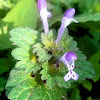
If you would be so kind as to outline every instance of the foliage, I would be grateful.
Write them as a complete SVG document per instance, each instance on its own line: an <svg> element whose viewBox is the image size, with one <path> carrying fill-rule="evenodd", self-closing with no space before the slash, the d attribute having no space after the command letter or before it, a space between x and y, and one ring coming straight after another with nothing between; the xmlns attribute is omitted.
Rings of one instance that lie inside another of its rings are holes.
<svg viewBox="0 0 100 100"><path fill-rule="evenodd" d="M93 85L100 82L100 67L99 69L100 63L100 23L100 0L47 0L48 4L48 8L52 13L53 17L49 21L50 29L48 37L43 32L43 28L38 12L36 4L37 0L0 0L0 99L6 99L5 92L5 83L6 85L6 94L10 100L40 100L44 99L44 100L48 99L53 100L62 100L60 99L67 100L89 100L100 99L97 91L98 89L98 85ZM68 71L64 64L60 63L58 68L55 64L55 61L59 59L64 53L70 51L76 52L78 59L75 63L75 67L74 71L79 74L79 79L77 82L72 80L65 82L63 78ZM76 13L75 19L79 21L78 25L74 23L70 24L63 37L60 43L57 47L54 43L57 36L57 30L59 29L62 18L66 9L75 7ZM12 48L14 50L11 52ZM91 63L92 65L94 67L91 67ZM7 82L8 75L9 78ZM84 93L83 95L83 91L85 91ZM13 57L12 59L11 54ZM10 72L10 77L9 75Z"/></svg>
<svg viewBox="0 0 100 100"><path fill-rule="evenodd" d="M11 38L10 40L14 43L12 44L18 46L12 52L12 56L18 61L15 66L10 73L10 76L6 85L7 92L8 98L12 100L17 99L21 100L23 98L23 100L26 99L37 99L35 98L48 99L53 98L56 100L61 100L61 97L66 93L64 88L68 88L71 86L72 80L68 82L65 82L63 78L67 71L66 67L64 65L60 64L59 68L56 68L54 61L55 62L64 52L73 51L77 53L78 59L76 63L76 72L79 74L80 78L78 79L83 80L85 80L85 78L89 78L89 79L93 78L95 73L90 63L86 61L86 58L84 54L82 54L82 52L78 50L76 42L66 33L64 33L61 44L57 45L54 43L55 39L55 36L54 31L51 30L48 34L48 36L47 36L43 33L41 34L36 31L32 30L33 29L20 27L14 29L10 32ZM33 95L32 91L36 92L37 91L35 88L35 87L40 88L40 91L43 92L43 90L47 91L47 94L50 89L52 89L54 97L49 93L49 97L45 97L43 93L40 98L38 95ZM60 92L59 97L60 95L59 99L58 96L55 97L58 87ZM31 94L26 96L25 98L22 96L26 94ZM46 83L43 83L44 80L46 80ZM65 42L65 37L68 40L66 41ZM19 90L19 93L16 93L16 91L18 92ZM52 52L50 55L49 52ZM32 75L35 75L33 78ZM58 48L62 48L61 50Z"/></svg>

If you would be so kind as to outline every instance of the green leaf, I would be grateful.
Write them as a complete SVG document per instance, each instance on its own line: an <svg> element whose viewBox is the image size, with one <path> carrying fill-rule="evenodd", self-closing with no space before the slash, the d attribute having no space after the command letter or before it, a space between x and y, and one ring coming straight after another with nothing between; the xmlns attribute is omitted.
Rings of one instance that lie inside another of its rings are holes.
<svg viewBox="0 0 100 100"><path fill-rule="evenodd" d="M16 63L15 67L18 69L25 69L25 72L29 73L33 72L34 75L38 70L42 69L41 68L41 65L37 64L33 64L35 63L29 60L27 61L20 61Z"/></svg>
<svg viewBox="0 0 100 100"><path fill-rule="evenodd" d="M15 69L13 69L10 74L10 76L7 83L6 88L7 90L6 94L7 94L9 99L12 100L50 100L48 99L53 100L61 100L63 94L64 95L66 93L65 89L60 88L56 86L56 87L53 88L55 89L50 89L46 86L42 84L37 84L34 78L33 78L28 74L23 71L19 71Z"/></svg>
<svg viewBox="0 0 100 100"><path fill-rule="evenodd" d="M29 27L34 29L36 26L38 17L37 10L38 12L35 1L33 0L26 0L28 1L24 0L20 0L15 6L9 13L7 13L6 17L1 21L0 22L0 48L1 50L11 48L12 46L10 41L9 40L10 36L9 35L9 31L13 28L18 26L22 26Z"/></svg>
<svg viewBox="0 0 100 100"><path fill-rule="evenodd" d="M62 95L65 95L65 89L59 88L60 87L55 87L52 89L47 88L49 87L43 86L37 86L39 87L34 87L33 90L33 96L29 99L31 100L35 99L33 100L61 100L62 99Z"/></svg>
<svg viewBox="0 0 100 100"><path fill-rule="evenodd" d="M91 96L90 96L86 99L89 100L93 100ZM94 99L97 100L99 99Z"/></svg>
<svg viewBox="0 0 100 100"><path fill-rule="evenodd" d="M93 68L92 68L90 63L88 61L84 60L77 60L75 65L76 65L77 68L74 69L76 73L77 72L79 75L79 79L84 80L85 80L85 78L91 79L94 78L95 72Z"/></svg>
<svg viewBox="0 0 100 100"><path fill-rule="evenodd" d="M1 92L4 91L6 82L6 79L4 77L0 77L0 95L1 97Z"/></svg>
<svg viewBox="0 0 100 100"><path fill-rule="evenodd" d="M76 64L76 69L75 70L79 75L79 79L84 80L85 80L85 78L91 79L94 78L95 74L95 72L93 68L91 66L90 62L86 61L86 59L85 55L82 54L81 53L79 58L78 56L78 61L77 59L75 66ZM83 60L81 57L84 56ZM76 53L77 53L77 52L76 51Z"/></svg>
<svg viewBox="0 0 100 100"><path fill-rule="evenodd" d="M36 42L38 38L38 32L33 30L29 28L18 27L18 28L13 29L10 33L10 34L12 38L10 39L13 43L13 44L18 46L27 50L29 50L31 45L35 43L36 43Z"/></svg>
<svg viewBox="0 0 100 100"><path fill-rule="evenodd" d="M94 70L95 68L96 74L96 78L95 76L94 81L98 81L100 76L100 67L99 69L100 63L99 64L100 60L100 55L99 57L100 53L100 50L93 55L91 57L89 61L92 63Z"/></svg>
<svg viewBox="0 0 100 100"><path fill-rule="evenodd" d="M38 17L36 4L34 0L26 0L28 1L24 0L20 0L15 6L7 15L3 20L6 22L8 22L12 23L11 26L13 24L14 27L19 26L29 27L34 29L36 26L37 21Z"/></svg>
<svg viewBox="0 0 100 100"><path fill-rule="evenodd" d="M73 91L72 92L71 97L67 100L82 100L81 96L80 95L80 91L77 89L76 89Z"/></svg>
<svg viewBox="0 0 100 100"><path fill-rule="evenodd" d="M0 20L0 50L8 49L8 48L12 47L10 40L9 42L10 35L8 34L9 28L8 27L8 23L5 22Z"/></svg>
<svg viewBox="0 0 100 100"><path fill-rule="evenodd" d="M90 30L90 34L93 36L94 40L98 41L99 43L100 37L100 32L99 32L95 30Z"/></svg>
<svg viewBox="0 0 100 100"><path fill-rule="evenodd" d="M16 68L19 69L23 69L28 73L32 73L30 72L36 73L39 69L40 71L41 66L38 64L37 63L37 59L35 55L33 54L32 53L32 45L37 42L38 36L38 35L37 31L35 31L29 28L18 27L18 28L13 29L10 33L11 37L12 36L10 40L13 41L13 44L18 46L17 48L12 51L12 55L14 58L15 59L20 61L16 63Z"/></svg>
<svg viewBox="0 0 100 100"><path fill-rule="evenodd" d="M6 87L13 87L19 83L23 82L31 77L30 74L25 73L23 70L18 70L14 69L10 72L10 76L6 85Z"/></svg>
<svg viewBox="0 0 100 100"><path fill-rule="evenodd" d="M95 21L99 21L100 19L99 15L100 17L100 13L94 13L96 14L90 13L91 14L86 13L84 14L83 14L79 16L75 17L77 18L74 18L80 22Z"/></svg>
<svg viewBox="0 0 100 100"><path fill-rule="evenodd" d="M14 59L27 61L28 59L29 61L30 57L28 50L20 48L17 48L12 51L12 56L13 54Z"/></svg>
<svg viewBox="0 0 100 100"><path fill-rule="evenodd" d="M52 55L51 55L48 53L46 51L43 47L44 46L39 43L35 43L37 44L33 45L33 54L36 54L38 57L39 62L44 62L45 60L49 60L50 59Z"/></svg>
<svg viewBox="0 0 100 100"><path fill-rule="evenodd" d="M43 44L45 49L51 50L50 49L52 50L52 48L56 48L56 45L54 44L55 40L54 42L55 38L55 35L54 37L55 33L54 30L50 30L48 33L48 35L45 35L45 33L42 33L41 36L41 41Z"/></svg>
<svg viewBox="0 0 100 100"><path fill-rule="evenodd" d="M8 98L12 100L29 100L28 97L29 99L31 94L32 96L32 89L35 85L36 83L34 79L26 77L29 79L24 79L24 81L22 82L17 83L12 89L10 88L12 90L9 91ZM6 88L9 88L11 86L7 85ZM16 82L16 81L15 80L15 82ZM25 94L26 94L26 95L25 96Z"/></svg>
<svg viewBox="0 0 100 100"><path fill-rule="evenodd" d="M66 72L66 67L65 69L62 65L58 68L55 67L55 65L52 65L47 62L45 62L42 66L43 70L41 72L42 76L41 77L42 80L46 80L46 84L49 88L53 88L55 86L56 82L60 88L61 87L69 88L71 84L69 80L69 82L65 82L63 78Z"/></svg>
<svg viewBox="0 0 100 100"><path fill-rule="evenodd" d="M81 38L78 38L78 42L77 40L78 44L78 46L81 50L85 51L84 52L88 57L88 58L92 56L90 55L92 55L98 51L99 49L100 51L100 43L93 39L92 40L89 36L85 36ZM85 42L85 46L83 46L84 44L84 40ZM88 51L89 50L91 51Z"/></svg>
<svg viewBox="0 0 100 100"><path fill-rule="evenodd" d="M9 60L7 59L3 59L5 58L1 59L0 60L0 75L1 75L9 70L9 66L7 61Z"/></svg>
<svg viewBox="0 0 100 100"><path fill-rule="evenodd" d="M0 0L0 10L6 10L6 11L13 7L18 1L21 1L19 0L13 0L15 1L7 0Z"/></svg>
<svg viewBox="0 0 100 100"><path fill-rule="evenodd" d="M83 87L84 87L90 91L91 91L92 87L92 83L90 81L86 80L86 81L82 83Z"/></svg>

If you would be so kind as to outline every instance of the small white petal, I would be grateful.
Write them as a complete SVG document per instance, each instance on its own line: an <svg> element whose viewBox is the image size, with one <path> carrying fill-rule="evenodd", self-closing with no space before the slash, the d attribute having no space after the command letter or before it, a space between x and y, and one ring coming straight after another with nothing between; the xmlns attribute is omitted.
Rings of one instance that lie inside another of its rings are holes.
<svg viewBox="0 0 100 100"><path fill-rule="evenodd" d="M74 69L75 65L74 60L73 60L71 65L70 68L73 69Z"/></svg>
<svg viewBox="0 0 100 100"><path fill-rule="evenodd" d="M71 76L73 80L78 80L79 76L77 73L72 70L71 69L71 73L72 71Z"/></svg>
<svg viewBox="0 0 100 100"><path fill-rule="evenodd" d="M65 82L66 81L69 81L71 78L70 72L68 72L64 77Z"/></svg>

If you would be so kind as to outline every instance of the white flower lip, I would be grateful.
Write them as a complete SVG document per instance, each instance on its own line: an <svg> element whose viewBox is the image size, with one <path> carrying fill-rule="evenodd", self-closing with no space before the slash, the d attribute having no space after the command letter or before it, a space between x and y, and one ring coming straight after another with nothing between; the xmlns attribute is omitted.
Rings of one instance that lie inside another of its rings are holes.
<svg viewBox="0 0 100 100"><path fill-rule="evenodd" d="M76 72L73 71L73 70L75 67L75 60L77 60L77 55L73 52L66 52L59 60L59 62L63 62L65 64L69 71L64 77L64 79L66 82L70 80L72 78L74 80L78 80L79 76Z"/></svg>

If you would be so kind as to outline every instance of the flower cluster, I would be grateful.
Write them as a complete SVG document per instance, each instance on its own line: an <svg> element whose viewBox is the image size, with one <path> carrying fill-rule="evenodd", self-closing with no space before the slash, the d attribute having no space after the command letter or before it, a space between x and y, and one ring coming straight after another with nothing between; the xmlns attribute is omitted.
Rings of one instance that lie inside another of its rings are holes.
<svg viewBox="0 0 100 100"><path fill-rule="evenodd" d="M65 76L64 79L66 81L70 80L71 78L75 80L78 80L79 76L76 72L73 71L73 70L75 66L75 60L77 60L77 55L73 52L69 52L65 53L59 60L59 63L63 62L67 67L69 71ZM78 23L78 21L76 21L73 17L75 13L75 9L73 8L69 8L71 9L66 10L63 19L62 17L62 22L60 28L58 32L58 35L55 43L58 44L59 44L60 41L67 26L73 21L76 23ZM47 11L47 5L46 0L38 0L38 8L40 12L40 16L42 21L45 34L48 35L49 30L47 18L51 18L52 16L52 14L51 13Z"/></svg>

